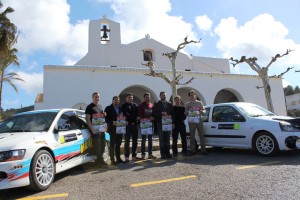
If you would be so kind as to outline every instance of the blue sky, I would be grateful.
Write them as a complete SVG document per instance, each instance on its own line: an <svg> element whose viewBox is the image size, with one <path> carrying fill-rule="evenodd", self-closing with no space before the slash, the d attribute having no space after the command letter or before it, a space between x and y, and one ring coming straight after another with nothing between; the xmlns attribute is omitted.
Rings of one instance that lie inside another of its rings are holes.
<svg viewBox="0 0 300 200"><path fill-rule="evenodd" d="M202 39L200 44L187 46L184 50L186 53L198 56L226 58L239 58L244 55L250 57L254 56L258 58L258 62L262 67L269 63L273 56L284 53L288 49L295 50L288 55L282 58L270 67L269 75L278 75L288 67L296 67L284 76L284 87L289 84L293 86L299 85L300 73L295 73L295 69L300 71L300 30L299 26L300 12L300 0L253 0L249 1L233 0L37 0L2 0L4 7L11 6L16 11L8 17L16 24L20 32L19 39L17 45L20 67L10 66L10 70L18 73L26 82L17 83L19 90L18 94L7 84L3 87L2 105L3 109L18 108L33 105L36 95L43 92L43 65L71 65L75 63L87 53L88 31L88 23L90 19L100 19L105 15L110 19L121 23L122 43L127 44L145 37L149 33L152 38L175 49L186 35L191 39ZM231 73L256 74L248 65L240 65L231 69Z"/></svg>

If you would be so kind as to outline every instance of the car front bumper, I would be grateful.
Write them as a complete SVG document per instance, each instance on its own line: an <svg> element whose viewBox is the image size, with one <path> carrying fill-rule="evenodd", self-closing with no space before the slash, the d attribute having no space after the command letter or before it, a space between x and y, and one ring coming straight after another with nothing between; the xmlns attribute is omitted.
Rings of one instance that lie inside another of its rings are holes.
<svg viewBox="0 0 300 200"><path fill-rule="evenodd" d="M0 165L0 189L5 189L19 187L29 185L29 174L31 159L26 159L28 160L21 160L6 162L1 162Z"/></svg>

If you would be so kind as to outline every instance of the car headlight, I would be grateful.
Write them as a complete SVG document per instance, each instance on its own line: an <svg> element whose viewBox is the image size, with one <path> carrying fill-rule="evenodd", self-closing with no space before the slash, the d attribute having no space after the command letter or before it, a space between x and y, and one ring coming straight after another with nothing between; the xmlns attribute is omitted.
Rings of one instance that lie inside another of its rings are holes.
<svg viewBox="0 0 300 200"><path fill-rule="evenodd" d="M10 161L19 160L23 159L24 156L26 151L25 149L22 149L18 150L12 150L8 151L0 152L0 162L5 162Z"/></svg>
<svg viewBox="0 0 300 200"><path fill-rule="evenodd" d="M282 131L287 132L292 132L299 131L299 129L298 129L291 124L287 122L279 122L279 125Z"/></svg>

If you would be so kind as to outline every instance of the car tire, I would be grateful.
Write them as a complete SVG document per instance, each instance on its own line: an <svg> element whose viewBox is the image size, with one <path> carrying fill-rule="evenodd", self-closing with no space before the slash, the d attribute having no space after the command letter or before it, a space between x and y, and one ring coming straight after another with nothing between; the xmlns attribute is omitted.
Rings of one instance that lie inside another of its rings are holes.
<svg viewBox="0 0 300 200"><path fill-rule="evenodd" d="M48 151L44 150L39 150L41 151L36 152L32 160L30 168L30 173L29 177L30 179L30 183L28 187L27 188L34 191L43 191L49 188L53 181L55 176L55 164L52 156Z"/></svg>
<svg viewBox="0 0 300 200"><path fill-rule="evenodd" d="M277 141L273 135L267 132L262 132L258 134L257 134L254 139L253 142L253 146L257 153L263 156L271 156L276 155L279 151L279 149Z"/></svg>
<svg viewBox="0 0 300 200"><path fill-rule="evenodd" d="M105 163L109 164L110 160L110 142L106 140L105 142L105 146L103 154L103 156L102 156Z"/></svg>

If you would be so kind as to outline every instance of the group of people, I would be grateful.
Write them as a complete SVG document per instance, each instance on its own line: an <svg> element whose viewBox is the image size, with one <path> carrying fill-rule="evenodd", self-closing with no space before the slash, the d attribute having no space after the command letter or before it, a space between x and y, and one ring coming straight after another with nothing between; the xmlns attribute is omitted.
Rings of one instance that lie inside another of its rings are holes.
<svg viewBox="0 0 300 200"><path fill-rule="evenodd" d="M105 165L103 158L103 154L105 146L105 132L107 131L110 135L110 147L109 151L112 165L129 162L130 154L130 140L132 141L131 150L132 161L134 161L146 158L146 141L148 141L148 159L155 159L152 153L152 137L154 132L153 123L155 120L159 140L160 152L161 158L171 158L170 147L170 140L172 135L172 153L175 158L178 154L177 142L180 133L182 144L182 155L196 155L195 132L197 131L200 138L202 154L207 154L206 152L203 129L203 124L200 117L204 114L205 110L201 101L197 100L195 91L192 90L188 92L189 100L184 107L182 104L181 97L177 95L174 99L174 106L166 100L166 92L160 92L160 100L153 104L150 102L151 98L150 93L145 93L143 101L140 105L133 102L133 94L129 92L126 96L126 102L120 106L120 97L115 95L112 99L112 104L108 106L103 110L102 106L99 104L100 100L100 94L96 92L92 94L92 102L86 108L86 122L92 133L93 147L94 152L97 156L96 162L101 165ZM187 117L190 133L190 151L187 151L186 130L185 121ZM142 139L141 146L141 157L137 157L137 150L139 131L141 134ZM123 135L125 135L124 154L125 160L121 159L120 147L122 143ZM120 120L123 120L124 130L120 129Z"/></svg>

